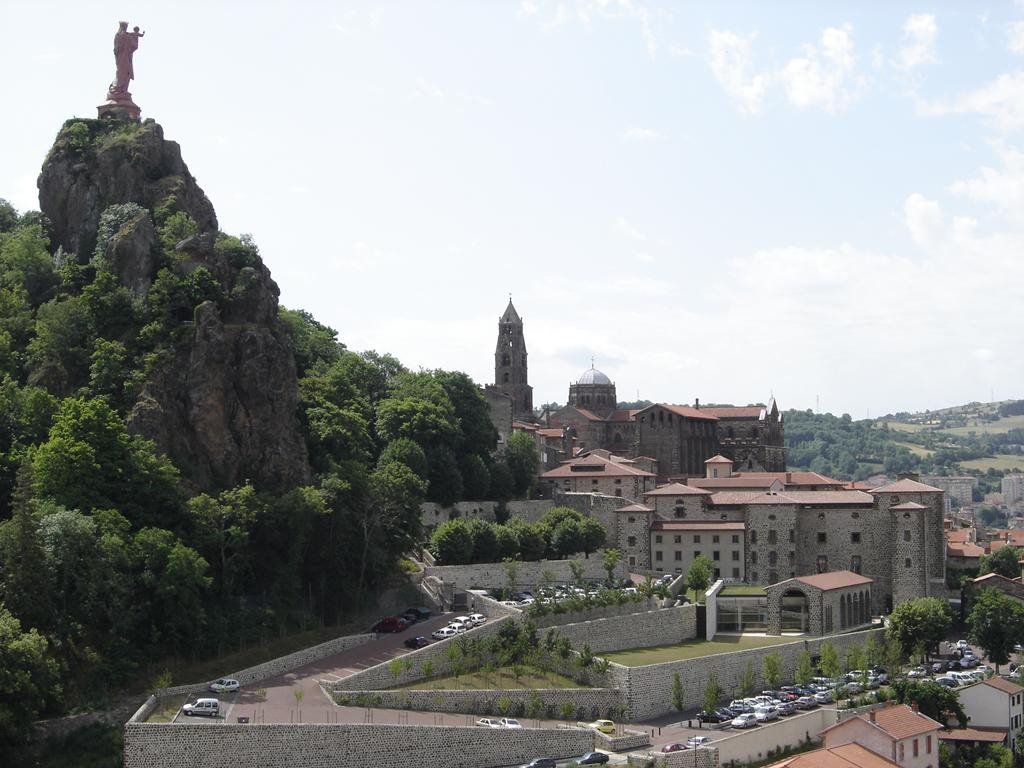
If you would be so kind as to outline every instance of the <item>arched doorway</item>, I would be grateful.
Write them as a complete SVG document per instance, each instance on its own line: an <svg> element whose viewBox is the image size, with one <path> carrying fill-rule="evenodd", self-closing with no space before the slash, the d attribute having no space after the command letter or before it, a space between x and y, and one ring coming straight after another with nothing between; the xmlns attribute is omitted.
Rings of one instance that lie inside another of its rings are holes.
<svg viewBox="0 0 1024 768"><path fill-rule="evenodd" d="M808 631L809 612L807 596L801 590L791 589L783 593L781 600L781 632L799 632L803 633Z"/></svg>

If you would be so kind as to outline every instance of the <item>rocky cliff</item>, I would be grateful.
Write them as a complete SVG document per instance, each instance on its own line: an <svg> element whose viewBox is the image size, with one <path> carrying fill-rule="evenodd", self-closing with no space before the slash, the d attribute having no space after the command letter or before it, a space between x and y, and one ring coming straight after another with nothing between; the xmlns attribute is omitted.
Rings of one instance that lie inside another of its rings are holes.
<svg viewBox="0 0 1024 768"><path fill-rule="evenodd" d="M150 439L173 460L194 490L217 490L250 481L262 488L279 489L302 483L310 477L306 448L297 419L297 377L291 341L277 318L279 289L254 248L239 248L239 241L218 234L215 210L182 161L178 145L164 139L161 127L150 120L142 124L105 120L72 120L65 124L47 158L39 178L41 208L52 224L53 244L84 263L95 254L102 214L112 205L135 203L145 209L100 238L99 254L125 287L143 303L162 266L184 281L202 268L211 298L183 308L161 347L126 416L130 429ZM160 226L175 213L188 214L196 232L175 246L160 242Z"/></svg>

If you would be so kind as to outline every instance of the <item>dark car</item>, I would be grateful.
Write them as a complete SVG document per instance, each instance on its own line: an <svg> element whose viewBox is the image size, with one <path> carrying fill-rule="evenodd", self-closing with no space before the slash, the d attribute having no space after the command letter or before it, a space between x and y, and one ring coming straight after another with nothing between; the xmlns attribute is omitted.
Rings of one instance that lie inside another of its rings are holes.
<svg viewBox="0 0 1024 768"><path fill-rule="evenodd" d="M404 641L405 647L415 650L426 646L430 644L430 641L426 638L422 636L415 637L409 638Z"/></svg>
<svg viewBox="0 0 1024 768"><path fill-rule="evenodd" d="M428 608L422 607L412 607L414 608L409 608L400 615L403 618L412 623L423 621L431 617L432 613Z"/></svg>
<svg viewBox="0 0 1024 768"><path fill-rule="evenodd" d="M604 764L608 762L609 758L607 754L600 752L592 752L587 754L575 761L575 765L593 765Z"/></svg>
<svg viewBox="0 0 1024 768"><path fill-rule="evenodd" d="M670 743L663 746L661 750L662 753L669 753L687 750L689 748L683 743Z"/></svg>
<svg viewBox="0 0 1024 768"><path fill-rule="evenodd" d="M541 757L534 759L520 768L556 768L556 763L555 759L548 757Z"/></svg>
<svg viewBox="0 0 1024 768"><path fill-rule="evenodd" d="M944 672L947 668L946 662L942 661L938 661L933 663L932 663L930 668L932 673L937 674Z"/></svg>
<svg viewBox="0 0 1024 768"><path fill-rule="evenodd" d="M720 711L717 710L713 712L703 711L698 714L698 718L701 722L708 723L721 723L731 719L736 716L732 713L724 714Z"/></svg>
<svg viewBox="0 0 1024 768"><path fill-rule="evenodd" d="M409 622L405 619L399 616L391 616L380 620L372 627L372 631L376 633L397 632L401 632L408 628Z"/></svg>

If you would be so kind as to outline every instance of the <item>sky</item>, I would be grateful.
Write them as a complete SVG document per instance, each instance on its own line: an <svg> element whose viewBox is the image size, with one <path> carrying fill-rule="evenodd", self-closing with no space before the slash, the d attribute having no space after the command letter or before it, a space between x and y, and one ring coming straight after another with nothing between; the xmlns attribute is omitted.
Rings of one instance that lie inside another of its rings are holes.
<svg viewBox="0 0 1024 768"><path fill-rule="evenodd" d="M215 206L224 232L253 235L288 307L304 309L335 330L349 349L391 352L409 367L465 370L480 384L492 382L497 322L511 295L524 323L535 403L566 402L569 384L593 364L616 382L620 400L748 404L775 396L781 407L849 413L856 418L1024 395L1024 5L1016 2L656 2L645 0L315 2L0 2L0 70L6 73L0 136L0 194L21 210L38 208L35 178L64 119L94 116L113 74L112 37L121 18L146 31L135 57L134 101L181 147L187 165Z"/></svg>

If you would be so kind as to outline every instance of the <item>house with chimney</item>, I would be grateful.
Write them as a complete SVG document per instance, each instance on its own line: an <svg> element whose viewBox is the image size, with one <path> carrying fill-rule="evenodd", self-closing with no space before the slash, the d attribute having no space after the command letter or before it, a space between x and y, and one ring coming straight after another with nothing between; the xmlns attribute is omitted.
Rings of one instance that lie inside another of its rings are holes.
<svg viewBox="0 0 1024 768"><path fill-rule="evenodd" d="M942 728L940 723L920 713L915 706L901 705L890 705L850 718L827 728L821 733L826 751L849 744L857 744L884 758L889 760L904 768L939 768L939 734Z"/></svg>

